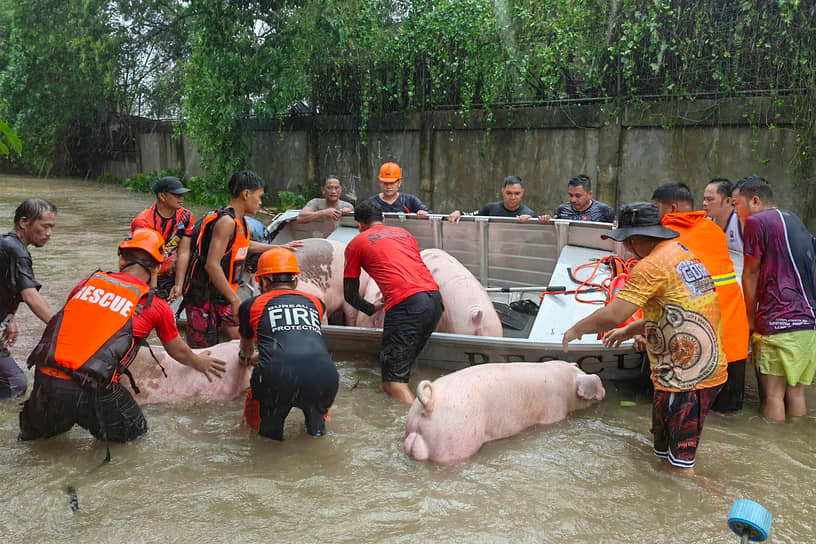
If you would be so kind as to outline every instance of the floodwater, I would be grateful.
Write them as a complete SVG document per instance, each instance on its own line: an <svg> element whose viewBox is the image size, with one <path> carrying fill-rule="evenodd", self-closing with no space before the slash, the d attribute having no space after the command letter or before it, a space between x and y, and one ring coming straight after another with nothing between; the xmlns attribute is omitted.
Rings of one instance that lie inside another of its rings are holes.
<svg viewBox="0 0 816 544"><path fill-rule="evenodd" d="M705 426L694 479L668 470L651 452L650 399L626 386L607 384L606 400L555 425L530 429L512 438L488 444L470 461L446 467L409 460L401 451L407 409L387 399L380 389L376 362L351 355L337 361L342 381L325 436L317 440L305 434L301 412L293 411L287 422L283 444L253 435L242 421L242 403L145 406L150 432L130 445L111 445L112 462L100 467L106 448L80 427L54 439L23 443L17 441L19 400L0 401L0 542L507 542L676 542L701 543L738 541L726 526L731 503L740 497L760 502L774 515L771 542L816 543L816 395L809 390L810 415L792 424L773 426L758 418L756 386L751 378L744 412L732 416L710 415ZM43 284L42 292L53 309L60 307L71 287L96 268L111 269L116 265L116 244L128 231L131 218L151 203L152 197L80 180L7 177L0 177L0 229L11 229L14 207L28 196L42 196L60 207L54 238L43 248L31 248L36 276ZM23 362L44 329L24 304L17 313L22 335L11 353ZM417 368L412 383L439 375L436 370ZM75 487L80 510L71 510L67 486ZM620 401L634 401L636 406L622 406Z"/></svg>

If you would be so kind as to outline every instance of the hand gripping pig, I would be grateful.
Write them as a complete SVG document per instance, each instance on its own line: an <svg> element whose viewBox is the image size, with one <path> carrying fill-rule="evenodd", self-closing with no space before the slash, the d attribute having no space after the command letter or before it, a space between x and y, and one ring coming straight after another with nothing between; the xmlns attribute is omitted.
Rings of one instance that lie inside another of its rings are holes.
<svg viewBox="0 0 816 544"><path fill-rule="evenodd" d="M339 318L338 324L354 325L358 311L345 302L344 294L343 277L345 261L345 244L336 241L317 238L303 239L304 245L295 249L300 271L297 289L315 296L322 300L326 306L325 317L327 323L330 317L333 323ZM365 291L364 279L360 277L361 293Z"/></svg>
<svg viewBox="0 0 816 544"><path fill-rule="evenodd" d="M241 365L238 359L238 339L202 349L193 349L195 353L208 352L212 356L224 362L226 366L223 376L210 382L205 375L190 367L183 365L170 357L160 346L150 346L161 366L154 359L146 347L141 347L137 356L129 368L141 393L136 394L126 376L120 377L120 382L134 394L134 398L139 404L166 403L182 401L227 402L239 397L248 389L252 367ZM161 372L164 367L167 377Z"/></svg>
<svg viewBox="0 0 816 544"><path fill-rule="evenodd" d="M441 249L432 248L421 251L422 258L439 287L444 306L444 311L436 330L440 332L497 337L503 336L501 321L485 289L469 270L456 259Z"/></svg>
<svg viewBox="0 0 816 544"><path fill-rule="evenodd" d="M605 391L598 376L585 374L576 364L563 361L549 361L541 363L505 363L477 365L443 376L431 383L425 380L418 385L417 395L407 415L404 445L405 454L417 460L429 460L439 463L450 463L470 458L486 442L512 436L533 425L554 423L563 419L572 411L585 408L605 397Z"/></svg>

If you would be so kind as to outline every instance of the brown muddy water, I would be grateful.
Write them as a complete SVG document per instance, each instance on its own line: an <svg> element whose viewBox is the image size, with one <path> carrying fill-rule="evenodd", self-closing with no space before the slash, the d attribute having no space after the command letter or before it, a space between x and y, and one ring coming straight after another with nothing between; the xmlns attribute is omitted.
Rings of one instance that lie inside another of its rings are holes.
<svg viewBox="0 0 816 544"><path fill-rule="evenodd" d="M145 406L150 432L130 445L111 445L112 462L99 468L106 448L80 427L54 439L25 443L17 442L19 400L0 401L0 541L5 542L485 542L690 542L738 542L725 523L733 500L744 497L763 504L774 516L770 542L805 543L816 541L816 394L808 391L809 417L777 427L758 418L756 386L751 378L744 412L727 417L712 413L706 422L694 480L667 470L651 451L650 398L625 385L607 384L606 400L554 426L529 429L516 437L488 444L470 461L444 467L408 460L401 451L407 409L388 400L379 389L379 371L374 361L351 354L337 361L342 383L324 438L306 436L300 411L291 412L282 444L253 435L242 421L242 403ZM25 198L40 195L59 206L57 227L49 244L31 250L42 293L55 310L60 307L72 286L96 268L111 269L116 265L116 244L127 234L132 217L152 202L151 196L74 179L42 179L0 176L0 229L11 230L14 208ZM22 335L11 353L22 362L45 328L23 304L17 315ZM437 370L419 367L411 381L439 376ZM66 487L75 486L80 510L71 511ZM621 406L623 400L636 402L634 407Z"/></svg>

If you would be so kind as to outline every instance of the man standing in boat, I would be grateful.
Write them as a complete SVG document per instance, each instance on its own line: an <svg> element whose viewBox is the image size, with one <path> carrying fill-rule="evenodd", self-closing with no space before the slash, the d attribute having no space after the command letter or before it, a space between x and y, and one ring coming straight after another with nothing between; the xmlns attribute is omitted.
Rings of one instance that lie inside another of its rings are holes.
<svg viewBox="0 0 816 544"><path fill-rule="evenodd" d="M734 191L737 213L744 226L744 263L742 282L751 334L752 359L758 374L761 416L774 423L785 423L787 416L807 416L807 410L804 386L812 384L816 370L816 278L814 274L815 253L814 240L801 220L789 211L778 208L770 185L761 176L750 176L739 181Z"/></svg>
<svg viewBox="0 0 816 544"><path fill-rule="evenodd" d="M490 203L469 215L473 215L499 217L516 217L521 221L526 221L531 218L538 218L537 214L531 209L522 203L523 196L525 191L522 179L517 176L508 176L503 180L501 193L503 201ZM462 214L460 210L456 210L450 213L447 219L452 223L458 223Z"/></svg>
<svg viewBox="0 0 816 544"><path fill-rule="evenodd" d="M661 225L657 207L650 203L639 202L622 206L619 216L619 227L602 236L623 243L640 261L631 271L624 286L610 303L576 323L563 335L563 347L567 352L569 342L589 333L605 333L604 345L614 346L637 335L645 336L654 387L652 421L655 455L667 459L671 466L688 469L693 468L700 436L707 413L727 378L727 362L722 346L720 303L716 293L713 279L698 258L683 245L673 240L679 233ZM644 318L617 330L638 308L643 308Z"/></svg>
<svg viewBox="0 0 816 544"><path fill-rule="evenodd" d="M41 284L35 280L31 256L26 246L42 247L49 241L56 222L57 208L51 203L38 198L30 198L21 203L16 209L14 219L14 230L4 235L0 235L0 399L18 397L25 393L27 386L26 376L8 350L17 341L18 329L15 319L15 313L20 303L25 302L36 316L46 324L54 314L39 292Z"/></svg>
<svg viewBox="0 0 816 544"><path fill-rule="evenodd" d="M34 387L20 414L20 440L30 440L58 435L77 424L89 430L95 438L117 442L128 442L147 432L147 422L131 394L117 381L154 327L167 353L176 360L201 372L210 380L222 376L225 363L204 354L195 354L179 337L172 311L166 301L153 295L149 286L164 259L164 245L160 234L150 229L138 229L119 244L119 272L96 272L75 286L62 310L51 319L39 343L28 358L28 366L36 366Z"/></svg>
<svg viewBox="0 0 816 544"><path fill-rule="evenodd" d="M652 199L659 211L662 225L681 233L677 240L698 257L711 275L720 301L723 331L723 347L728 363L728 379L711 409L720 412L732 412L742 409L744 392L745 366L748 354L749 331L745 303L731 259L725 234L715 223L707 218L705 211L694 211L694 197L690 188L682 183L668 183L654 191Z"/></svg>
<svg viewBox="0 0 816 544"><path fill-rule="evenodd" d="M566 219L574 221L585 221L613 223L615 219L614 210L608 205L593 199L591 180L586 174L580 174L569 180L567 189L569 201L558 206L552 216L546 215L540 217L540 221L547 222L553 219Z"/></svg>
<svg viewBox="0 0 816 544"><path fill-rule="evenodd" d="M241 171L233 174L229 181L230 202L226 207L210 212L196 224L193 230L191 257L185 280L184 293L184 306L188 322L187 343L194 348L209 347L219 342L218 329L223 328L228 338L239 339L237 316L241 300L237 293L248 252L262 252L275 246L261 242L250 240L250 233L245 216L257 212L260 206L265 184L259 175L251 171ZM289 242L285 247L301 247L302 241Z"/></svg>
<svg viewBox="0 0 816 544"><path fill-rule="evenodd" d="M729 250L734 251L741 255L743 251L743 242L742 227L736 212L733 197L732 199L733 186L732 182L726 178L713 178L706 186L704 192L703 205L708 217L716 223L725 233Z"/></svg>
<svg viewBox="0 0 816 544"><path fill-rule="evenodd" d="M303 208L299 214L296 221L300 224L309 223L315 221L332 221L336 227L343 215L352 215L354 208L352 204L340 199L342 191L342 186L338 177L332 174L327 177L321 189L324 198L316 198L309 201Z"/></svg>
<svg viewBox="0 0 816 544"><path fill-rule="evenodd" d="M385 312L380 357L383 387L384 391L400 402L410 404L414 398L408 386L412 365L438 323L443 311L442 299L436 283L421 258L417 242L409 232L401 228L383 225L383 211L376 202L368 200L356 206L354 213L360 232L347 246L345 251L344 296L349 304L368 315L384 308ZM361 269L365 269L380 288L383 299L372 303L359 296L359 280Z"/></svg>
<svg viewBox="0 0 816 544"><path fill-rule="evenodd" d="M167 176L158 179L154 186L156 201L151 207L141 212L131 223L131 233L140 228L150 228L160 233L164 239L167 254L158 275L156 291L158 296L172 302L181 295L185 272L189 263L190 253L190 243L194 222L194 217L191 211L184 207L184 195L189 191L177 177ZM180 271L177 275L176 270Z"/></svg>
<svg viewBox="0 0 816 544"><path fill-rule="evenodd" d="M366 200L376 202L383 212L391 212L414 213L421 218L426 217L432 212L429 208L421 202L419 198L411 194L398 192L401 186L402 174L400 166L396 163L392 162L387 162L382 165L380 169L378 178L381 188L381 192L377 195L371 196Z"/></svg>

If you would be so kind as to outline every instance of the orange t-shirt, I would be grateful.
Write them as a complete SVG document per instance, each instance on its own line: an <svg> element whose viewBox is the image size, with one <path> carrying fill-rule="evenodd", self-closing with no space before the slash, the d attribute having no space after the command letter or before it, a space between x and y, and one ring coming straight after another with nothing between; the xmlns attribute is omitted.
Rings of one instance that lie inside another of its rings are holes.
<svg viewBox="0 0 816 544"><path fill-rule="evenodd" d="M733 264L729 254L727 238L722 229L705 215L704 211L665 214L662 220L663 225L680 233L679 237L675 239L689 249L703 264L711 275L720 301L723 332L723 346L728 362L744 360L748 357L749 331L746 307L741 287L737 280Z"/></svg>
<svg viewBox="0 0 816 544"><path fill-rule="evenodd" d="M659 244L631 270L626 283L617 296L642 308L646 325L647 348L652 367L652 378L655 389L679 392L714 387L725 382L727 378L727 362L722 346L720 321L721 317L719 300L714 288L714 282L703 264L686 248L678 242L667 240Z"/></svg>

